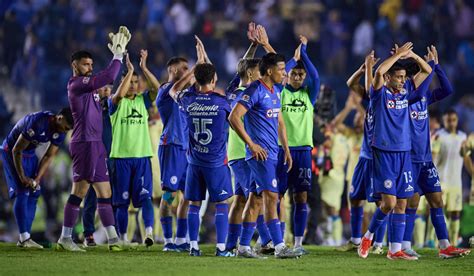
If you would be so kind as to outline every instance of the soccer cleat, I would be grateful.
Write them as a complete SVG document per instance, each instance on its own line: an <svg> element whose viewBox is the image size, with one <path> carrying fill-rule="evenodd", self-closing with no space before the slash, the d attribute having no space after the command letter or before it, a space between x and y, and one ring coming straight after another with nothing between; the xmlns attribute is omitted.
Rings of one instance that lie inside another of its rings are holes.
<svg viewBox="0 0 474 276"><path fill-rule="evenodd" d="M296 252L292 249L286 246L285 246L280 250L279 251L275 250L275 257L281 259L296 258L296 259L300 257L301 255L300 253Z"/></svg>
<svg viewBox="0 0 474 276"><path fill-rule="evenodd" d="M56 246L56 250L63 251L61 250L76 252L85 252L87 251L82 249L71 239L73 238L63 238L63 237L59 239L57 244Z"/></svg>
<svg viewBox="0 0 474 276"><path fill-rule="evenodd" d="M17 243L17 247L26 248L42 249L45 248L41 245L37 243L30 238L22 242L18 241Z"/></svg>
<svg viewBox="0 0 474 276"><path fill-rule="evenodd" d="M163 247L163 252L178 252L178 251L175 244L173 243L166 243Z"/></svg>
<svg viewBox="0 0 474 276"><path fill-rule="evenodd" d="M296 246L298 247L294 247L293 250L296 253L302 255L300 256L304 255L308 255L310 253L304 249L303 246Z"/></svg>
<svg viewBox="0 0 474 276"><path fill-rule="evenodd" d="M189 255L192 256L201 256L201 251L199 249L191 248L190 251Z"/></svg>
<svg viewBox="0 0 474 276"><path fill-rule="evenodd" d="M235 257L235 253L231 252L233 251L224 250L222 251L217 248L216 247L216 251L215 256L222 257Z"/></svg>
<svg viewBox="0 0 474 276"><path fill-rule="evenodd" d="M361 242L357 250L358 254L361 258L367 258L369 253L369 251L371 247L372 240L369 239L365 237L362 237Z"/></svg>
<svg viewBox="0 0 474 276"><path fill-rule="evenodd" d="M470 254L470 249L457 248L453 246L450 246L444 249L440 249L438 254L440 258L445 259L461 257L465 256Z"/></svg>
<svg viewBox="0 0 474 276"><path fill-rule="evenodd" d="M265 245L261 246L263 245L260 243L256 243L255 248L254 246L254 251L258 253L259 254L267 255L274 254L275 249L272 240Z"/></svg>
<svg viewBox="0 0 474 276"><path fill-rule="evenodd" d="M375 246L370 250L370 254L381 255L384 253L383 247L379 246Z"/></svg>
<svg viewBox="0 0 474 276"><path fill-rule="evenodd" d="M119 252L124 250L122 246L118 243L112 243L114 244L109 244L108 247L109 251L114 252Z"/></svg>
<svg viewBox="0 0 474 276"><path fill-rule="evenodd" d="M147 235L144 241L144 243L147 248L151 247L154 243L153 236L151 235Z"/></svg>
<svg viewBox="0 0 474 276"><path fill-rule="evenodd" d="M97 245L94 239L93 235L92 235L85 237L85 238L83 243L84 247L93 247L97 246Z"/></svg>
<svg viewBox="0 0 474 276"><path fill-rule="evenodd" d="M407 249L404 249L403 252L408 255L411 256L413 256L419 258L422 256L416 252L416 251L411 248Z"/></svg>
<svg viewBox="0 0 474 276"><path fill-rule="evenodd" d="M356 251L359 246L359 244L354 244L350 239L347 243L336 248L336 252L337 251L343 252Z"/></svg>
<svg viewBox="0 0 474 276"><path fill-rule="evenodd" d="M237 250L236 256L242 258L248 258L263 259L267 259L267 257L259 255L256 251L250 248L242 251L241 250Z"/></svg>
<svg viewBox="0 0 474 276"><path fill-rule="evenodd" d="M188 243L184 243L179 245L175 244L175 251L178 252L189 252L190 250L190 244Z"/></svg>
<svg viewBox="0 0 474 276"><path fill-rule="evenodd" d="M388 259L393 260L398 260L398 259L402 260L406 260L413 261L418 260L418 257L414 256L411 256L405 253L405 252L401 250L395 253L391 253L390 251L388 251L387 256Z"/></svg>

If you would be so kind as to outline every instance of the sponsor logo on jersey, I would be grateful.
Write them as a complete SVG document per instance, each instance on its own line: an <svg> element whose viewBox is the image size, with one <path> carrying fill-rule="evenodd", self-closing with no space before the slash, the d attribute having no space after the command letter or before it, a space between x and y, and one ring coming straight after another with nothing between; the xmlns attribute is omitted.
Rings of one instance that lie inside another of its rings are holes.
<svg viewBox="0 0 474 276"><path fill-rule="evenodd" d="M392 109L403 109L408 107L408 100L402 100L396 99L398 100L388 100L387 103L387 108Z"/></svg>
<svg viewBox="0 0 474 276"><path fill-rule="evenodd" d="M308 111L308 108L305 102L301 100L297 99L294 99L291 103L283 105L282 108L282 112L303 113L302 112Z"/></svg>
<svg viewBox="0 0 474 276"><path fill-rule="evenodd" d="M130 114L125 117L121 118L120 122L121 124L132 125L142 125L146 123L147 123L140 112L134 108L132 108Z"/></svg>
<svg viewBox="0 0 474 276"><path fill-rule="evenodd" d="M384 181L384 186L387 190L388 189L392 188L393 185L392 180L388 179Z"/></svg>
<svg viewBox="0 0 474 276"><path fill-rule="evenodd" d="M279 108L271 108L273 109L268 109L266 112L266 116L269 118L277 118L280 110Z"/></svg>
<svg viewBox="0 0 474 276"><path fill-rule="evenodd" d="M417 120L426 120L428 117L428 111L426 110L422 111L411 111L411 113L410 114L412 119Z"/></svg>
<svg viewBox="0 0 474 276"><path fill-rule="evenodd" d="M193 102L188 106L186 110L189 114L191 116L217 116L218 114L219 109L219 105L214 105L216 104L210 105L202 104L197 102Z"/></svg>

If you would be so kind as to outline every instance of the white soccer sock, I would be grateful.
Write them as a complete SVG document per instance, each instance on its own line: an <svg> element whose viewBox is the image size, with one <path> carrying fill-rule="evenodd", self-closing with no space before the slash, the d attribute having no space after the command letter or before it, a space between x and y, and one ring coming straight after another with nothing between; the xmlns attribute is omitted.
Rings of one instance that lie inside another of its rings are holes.
<svg viewBox="0 0 474 276"><path fill-rule="evenodd" d="M389 249L391 253L395 253L401 250L402 246L402 244L400 243L389 243Z"/></svg>
<svg viewBox="0 0 474 276"><path fill-rule="evenodd" d="M118 237L114 226L109 226L105 227L107 239L110 240L119 238ZM124 236L126 236L125 234Z"/></svg>
<svg viewBox="0 0 474 276"><path fill-rule="evenodd" d="M411 249L411 241L402 241L402 250Z"/></svg>
<svg viewBox="0 0 474 276"><path fill-rule="evenodd" d="M364 236L364 237L368 239L373 240L374 235L375 234L370 232L370 231L367 231Z"/></svg>
<svg viewBox="0 0 474 276"><path fill-rule="evenodd" d="M186 243L186 238L175 238L175 243L176 245L180 245Z"/></svg>
<svg viewBox="0 0 474 276"><path fill-rule="evenodd" d="M302 245L303 237L301 236L297 237L295 237L295 241L294 246L297 247L301 247Z"/></svg>
<svg viewBox="0 0 474 276"><path fill-rule="evenodd" d="M70 238L72 237L72 233L73 229L72 227L67 227L63 226L62 229L61 238Z"/></svg>
<svg viewBox="0 0 474 276"><path fill-rule="evenodd" d="M277 253L280 252L284 247L285 249L285 243L281 242L283 243L280 243L276 245L275 246L275 250Z"/></svg>
<svg viewBox="0 0 474 276"><path fill-rule="evenodd" d="M120 233L120 238L119 239L123 241L128 241L128 237L127 233L122 233L121 235Z"/></svg>
<svg viewBox="0 0 474 276"><path fill-rule="evenodd" d="M30 237L30 233L26 232L22 232L24 233L20 233L20 237L18 238L20 238L20 242L23 242L29 239Z"/></svg>
<svg viewBox="0 0 474 276"><path fill-rule="evenodd" d="M360 244L361 240L361 238L355 238L351 237L351 240L353 244L358 245Z"/></svg>
<svg viewBox="0 0 474 276"><path fill-rule="evenodd" d="M173 243L173 239L171 238L166 238L164 240L166 245L167 244L172 244Z"/></svg>
<svg viewBox="0 0 474 276"><path fill-rule="evenodd" d="M439 246L441 249L445 249L450 246L450 243L448 239L441 239L443 240L439 240Z"/></svg>
<svg viewBox="0 0 474 276"><path fill-rule="evenodd" d="M153 235L153 229L150 225L149 227L146 227L145 230L146 236L150 236Z"/></svg>
<svg viewBox="0 0 474 276"><path fill-rule="evenodd" d="M217 243L216 246L220 251L224 251L225 249L225 243Z"/></svg>
<svg viewBox="0 0 474 276"><path fill-rule="evenodd" d="M383 243L375 242L374 243L374 247L383 247Z"/></svg>
<svg viewBox="0 0 474 276"><path fill-rule="evenodd" d="M190 247L195 249L198 250L199 250L198 242L196 241L190 241Z"/></svg>

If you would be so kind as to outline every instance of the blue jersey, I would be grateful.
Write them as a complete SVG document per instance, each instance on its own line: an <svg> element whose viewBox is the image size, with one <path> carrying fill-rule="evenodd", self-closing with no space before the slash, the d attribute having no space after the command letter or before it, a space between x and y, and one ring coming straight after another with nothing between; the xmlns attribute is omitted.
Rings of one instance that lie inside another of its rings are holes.
<svg viewBox="0 0 474 276"><path fill-rule="evenodd" d="M280 111L280 90L276 84L271 88L267 87L262 81L258 80L250 84L250 86L240 95L239 103L248 109L248 111L244 117L244 123L246 131L254 143L258 144L267 151L269 159L278 160L278 153L279 149L278 142L278 118ZM246 160L252 159L252 154L247 145L246 150Z"/></svg>
<svg viewBox="0 0 474 276"><path fill-rule="evenodd" d="M38 112L29 114L22 118L14 127L3 142L3 148L7 151L12 151L13 148L20 135L30 142L24 152L30 153L34 153L34 151L39 144L50 142L54 145L58 146L65 140L65 133L55 132L52 128L52 122L54 119L55 113L47 111Z"/></svg>
<svg viewBox="0 0 474 276"><path fill-rule="evenodd" d="M163 130L162 134L160 138L160 145L164 145L171 144L180 146L184 149L188 148L187 126L186 122L186 118L180 107L171 97L169 93L174 83L169 82L164 84L160 87L156 101L156 105L160 114L163 124Z"/></svg>
<svg viewBox="0 0 474 276"><path fill-rule="evenodd" d="M177 100L178 103L184 112L188 126L188 137L189 141L188 160L190 164L211 168L220 167L227 164L227 151L226 147L228 138L228 131L229 125L227 119L231 110L229 105L225 96L213 92L203 93L198 92L194 89L190 89L180 93Z"/></svg>
<svg viewBox="0 0 474 276"><path fill-rule="evenodd" d="M372 107L370 103L370 101L366 111L366 116L364 122L364 130L362 144L360 152L360 156L365 158L368 159L372 159L372 150L371 145L373 133L374 125L374 116Z"/></svg>
<svg viewBox="0 0 474 276"><path fill-rule="evenodd" d="M413 92L413 85L409 79L405 84L403 89L398 93L392 93L386 86L382 86L379 90L374 90L372 85L370 89L370 103L373 109L374 119L374 126L371 146L386 151L411 151L411 141L409 115L408 107L410 102L418 96L416 92ZM418 100L422 98L420 96Z"/></svg>
<svg viewBox="0 0 474 276"><path fill-rule="evenodd" d="M411 157L412 161L417 163L424 162L431 162L432 158L430 140L429 116L428 107L431 104L441 100L453 93L453 89L447 77L439 65L435 65L433 71L439 79L440 87L433 90L434 91L428 90L429 85L431 82L433 74L424 81L417 90L423 95L422 99L419 101L410 105L409 109L410 113L410 126L412 141Z"/></svg>

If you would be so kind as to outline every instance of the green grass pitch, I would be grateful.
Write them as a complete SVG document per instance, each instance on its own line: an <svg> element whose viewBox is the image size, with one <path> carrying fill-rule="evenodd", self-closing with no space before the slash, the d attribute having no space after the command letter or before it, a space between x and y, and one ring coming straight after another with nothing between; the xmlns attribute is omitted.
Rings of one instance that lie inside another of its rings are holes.
<svg viewBox="0 0 474 276"><path fill-rule="evenodd" d="M115 275L239 275L244 276L265 275L269 276L282 275L401 275L474 275L474 256L471 255L463 258L444 260L437 258L437 251L428 249L418 251L424 256L418 261L392 261L387 259L385 255L371 255L365 260L359 258L355 252L336 252L333 248L313 246L306 246L310 254L298 259L280 260L273 257L263 260L215 257L213 245L201 245L204 255L200 257L191 257L184 253L162 252L162 245L156 245L150 250L139 248L133 251L115 252L108 252L105 247L90 249L85 253L58 252L52 249L36 250L27 250L18 248L13 244L2 243L0 247L0 275Z"/></svg>

